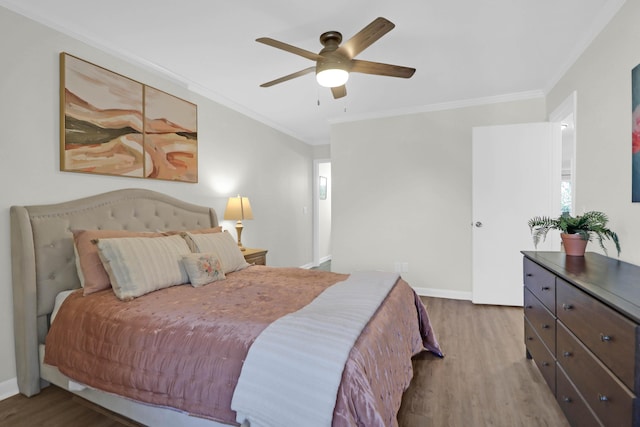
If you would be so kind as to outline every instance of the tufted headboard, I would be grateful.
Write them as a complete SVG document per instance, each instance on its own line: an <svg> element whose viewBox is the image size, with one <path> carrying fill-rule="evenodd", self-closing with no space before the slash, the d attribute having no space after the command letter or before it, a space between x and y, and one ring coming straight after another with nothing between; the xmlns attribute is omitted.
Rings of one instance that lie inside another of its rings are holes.
<svg viewBox="0 0 640 427"><path fill-rule="evenodd" d="M218 225L216 212L211 208L190 204L157 192L141 189L124 189L58 204L31 206L12 206L10 210L14 324L17 378L20 392L28 396L37 394L41 389L38 345L44 342L49 325L49 316L53 309L55 297L60 291L81 287L76 271L72 233L72 229L123 229L137 231L178 230L214 227Z"/></svg>

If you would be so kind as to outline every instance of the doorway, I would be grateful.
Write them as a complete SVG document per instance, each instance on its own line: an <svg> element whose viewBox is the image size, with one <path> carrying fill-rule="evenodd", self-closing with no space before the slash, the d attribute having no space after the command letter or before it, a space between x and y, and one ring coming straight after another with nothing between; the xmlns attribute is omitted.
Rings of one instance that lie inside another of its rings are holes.
<svg viewBox="0 0 640 427"><path fill-rule="evenodd" d="M331 260L331 198L332 194L331 163L329 159L316 159L314 162L314 188L313 195L314 199L313 232L313 266L316 267Z"/></svg>

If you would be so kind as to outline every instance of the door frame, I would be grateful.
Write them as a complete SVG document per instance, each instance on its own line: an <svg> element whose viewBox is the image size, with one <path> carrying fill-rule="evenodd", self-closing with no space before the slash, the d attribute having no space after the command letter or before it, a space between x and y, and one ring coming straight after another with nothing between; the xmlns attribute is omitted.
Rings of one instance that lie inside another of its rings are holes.
<svg viewBox="0 0 640 427"><path fill-rule="evenodd" d="M577 92L574 91L550 113L548 118L550 122L563 123L569 121L572 123L566 123L570 126L573 126L573 143L571 175L571 211L573 215L576 215L576 177L577 127Z"/></svg>

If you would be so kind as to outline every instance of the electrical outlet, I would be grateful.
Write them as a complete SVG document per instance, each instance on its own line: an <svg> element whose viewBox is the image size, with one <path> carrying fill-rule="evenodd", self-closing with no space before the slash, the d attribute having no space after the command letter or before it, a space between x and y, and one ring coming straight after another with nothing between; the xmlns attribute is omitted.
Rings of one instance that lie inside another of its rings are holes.
<svg viewBox="0 0 640 427"><path fill-rule="evenodd" d="M399 273L401 272L402 268L402 263L396 261L394 264L394 272Z"/></svg>
<svg viewBox="0 0 640 427"><path fill-rule="evenodd" d="M409 263L407 262L402 262L401 271L405 273L409 271Z"/></svg>

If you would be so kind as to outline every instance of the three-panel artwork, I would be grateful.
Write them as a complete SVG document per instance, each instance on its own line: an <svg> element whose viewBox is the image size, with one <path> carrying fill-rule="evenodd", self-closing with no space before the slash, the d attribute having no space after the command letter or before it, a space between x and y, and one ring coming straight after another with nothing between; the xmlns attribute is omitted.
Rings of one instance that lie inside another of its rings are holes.
<svg viewBox="0 0 640 427"><path fill-rule="evenodd" d="M61 52L61 152L60 163L62 171L80 172L177 181L194 183L198 182L197 129L197 106L189 102L68 54Z"/></svg>

